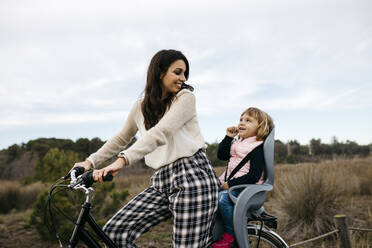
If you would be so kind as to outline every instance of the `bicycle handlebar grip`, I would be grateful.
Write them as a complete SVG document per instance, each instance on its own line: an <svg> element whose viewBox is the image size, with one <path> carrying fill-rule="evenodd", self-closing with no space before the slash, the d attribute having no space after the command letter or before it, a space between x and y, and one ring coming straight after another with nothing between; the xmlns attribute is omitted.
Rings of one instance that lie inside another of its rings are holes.
<svg viewBox="0 0 372 248"><path fill-rule="evenodd" d="M103 181L112 181L113 179L113 175L110 173L108 174L107 175L102 177Z"/></svg>
<svg viewBox="0 0 372 248"><path fill-rule="evenodd" d="M91 170L86 172L82 175L82 179L85 185L90 186L95 182L93 178L93 170ZM108 174L102 178L104 182L105 181L112 181L113 177L111 173L109 174Z"/></svg>

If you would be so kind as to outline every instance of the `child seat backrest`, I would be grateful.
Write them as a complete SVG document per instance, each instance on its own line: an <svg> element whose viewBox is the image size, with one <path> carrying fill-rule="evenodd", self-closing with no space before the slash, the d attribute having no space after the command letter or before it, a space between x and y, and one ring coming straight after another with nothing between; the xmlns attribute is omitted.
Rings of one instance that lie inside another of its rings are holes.
<svg viewBox="0 0 372 248"><path fill-rule="evenodd" d="M265 178L266 176L265 184L269 184L273 186L274 182L274 146L275 142L274 138L275 132L275 128L273 128L265 140L263 150L264 150L265 168Z"/></svg>

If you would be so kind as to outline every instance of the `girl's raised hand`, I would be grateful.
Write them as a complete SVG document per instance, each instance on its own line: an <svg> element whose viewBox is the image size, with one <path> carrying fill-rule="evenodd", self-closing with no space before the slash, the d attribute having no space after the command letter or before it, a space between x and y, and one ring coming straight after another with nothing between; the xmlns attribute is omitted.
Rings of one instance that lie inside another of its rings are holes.
<svg viewBox="0 0 372 248"><path fill-rule="evenodd" d="M232 138L234 138L238 133L238 128L234 126L232 127L228 127L226 130L226 135Z"/></svg>

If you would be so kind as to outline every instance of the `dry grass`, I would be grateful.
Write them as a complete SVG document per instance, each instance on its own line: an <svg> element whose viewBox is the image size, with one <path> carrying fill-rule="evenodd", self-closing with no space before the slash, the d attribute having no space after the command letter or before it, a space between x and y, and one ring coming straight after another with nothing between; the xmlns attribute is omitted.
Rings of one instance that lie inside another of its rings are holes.
<svg viewBox="0 0 372 248"><path fill-rule="evenodd" d="M2 186L0 189L0 203L1 201L0 209L0 213L7 213L13 210L24 210L30 208L33 204L40 192L44 190L46 186L39 182L26 186L22 186L19 181L0 181L0 183Z"/></svg>
<svg viewBox="0 0 372 248"><path fill-rule="evenodd" d="M312 164L308 163L293 165L282 165L276 166L274 191L266 204L272 212L279 216L279 226L278 231L286 240L293 241L292 243L316 236L335 229L333 218L334 214L339 213L348 215L350 226L372 228L372 218L368 216L368 212L372 207L371 188L372 190L372 156L370 158L330 161L319 164ZM371 234L362 233L364 234L356 233L352 237L354 247L371 247ZM327 241L321 241L328 247L334 247L336 241L332 238ZM319 246L323 243L312 243L309 247Z"/></svg>
<svg viewBox="0 0 372 248"><path fill-rule="evenodd" d="M129 189L129 192L128 201L151 185L150 179L152 175L152 171L150 171L140 174L124 175L115 179L114 181L117 188L118 189Z"/></svg>
<svg viewBox="0 0 372 248"><path fill-rule="evenodd" d="M288 243L292 244L334 229L333 222L333 214L347 214L350 226L365 228L372 228L372 157L358 159L330 161L317 164L307 163L292 165L293 164L275 165L275 184L274 191L268 193L267 201L265 207L267 211L278 216L279 227L277 231ZM155 227L149 232L140 237L137 243L140 247L170 247L172 231L172 220L169 220ZM27 206L26 202L32 202L32 189L38 192L42 185L31 185L26 189L16 182L2 182L0 193L1 206L13 195L17 200L17 206ZM116 189L128 189L130 193L129 200L150 185L151 171L145 171L141 173L127 174L124 169L123 176L115 178ZM353 247L358 248L372 247L372 233L353 232L351 236ZM21 226L16 226L9 217L19 213L0 216L0 227L9 228L8 232L13 232L12 237L18 238L17 232L25 229ZM315 242L303 247L337 247L337 242L334 238ZM40 248L48 245L42 245L40 240L35 240L35 234L21 233L26 243L38 243ZM214 168L219 176L225 168L224 167ZM0 247L15 247L17 246L5 245L0 237ZM27 200L26 191L29 193L31 199ZM28 233L32 231L26 227ZM29 207L33 204L28 203Z"/></svg>
<svg viewBox="0 0 372 248"><path fill-rule="evenodd" d="M287 221L283 223L288 231L287 234L288 238L293 239L294 237L307 238L325 233L333 229L334 228L333 217L337 212L338 203L341 190L337 185L336 181L328 176L325 176L327 172L322 168L314 168L317 166L309 165L302 170L302 173L292 177L287 177L278 190L280 192L278 199L287 217Z"/></svg>

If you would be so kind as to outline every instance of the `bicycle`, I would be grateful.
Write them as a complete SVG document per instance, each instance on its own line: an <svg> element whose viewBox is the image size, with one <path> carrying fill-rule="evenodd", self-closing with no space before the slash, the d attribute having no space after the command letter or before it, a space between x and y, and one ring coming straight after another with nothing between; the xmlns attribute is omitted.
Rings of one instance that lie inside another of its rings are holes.
<svg viewBox="0 0 372 248"><path fill-rule="evenodd" d="M53 224L53 214L50 207L53 197L53 192L56 188L63 187L67 189L84 191L85 196L85 200L82 206L72 234L68 243L68 248L76 248L80 240L89 247L92 248L101 248L99 241L103 242L108 248L118 248L118 246L108 237L97 223L94 218L90 213L92 207L91 203L95 192L92 186L94 182L92 175L92 170L85 172L83 167L75 167L69 174L55 182L51 187L48 200L49 210L49 214L51 218L53 231L55 232L61 248L64 248L58 234L58 233ZM274 247L279 248L288 248L288 246L280 236L270 229L276 225L276 217L265 213L258 216L256 216L247 223L248 236L251 247L262 248ZM90 226L99 239L98 242L94 237L85 227L86 223ZM111 181L113 177L110 173L102 179L105 181ZM71 179L70 184L62 184L61 181ZM248 223L252 221L257 221L261 222L261 225Z"/></svg>
<svg viewBox="0 0 372 248"><path fill-rule="evenodd" d="M59 242L61 248L63 248L62 242L54 225L53 220L53 215L51 207L50 208L53 198L53 192L56 188L63 187L67 189L84 191L85 196L85 200L82 206L73 231L68 243L68 248L73 248L77 247L79 240L86 244L90 248L99 248L103 247L99 243L85 227L86 224L88 224L100 240L109 248L119 248L104 232L90 213L92 206L92 201L94 194L94 190L92 186L94 182L91 170L84 172L84 168L80 167L75 167L69 174L55 182L51 187L47 204L49 207L49 213L52 223L52 231L56 233L56 237ZM110 181L114 178L110 173L107 176L103 177L103 181ZM61 184L60 181L70 179L71 179L69 184ZM45 219L48 219L45 214Z"/></svg>

